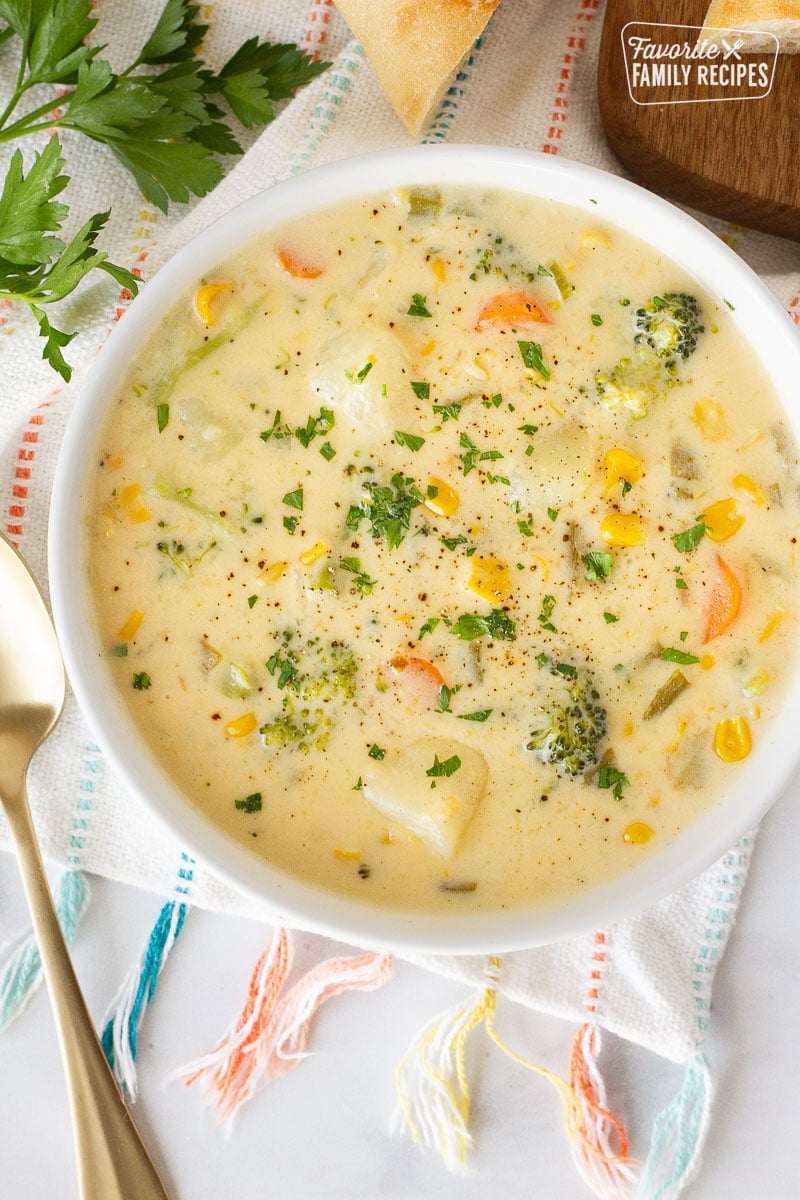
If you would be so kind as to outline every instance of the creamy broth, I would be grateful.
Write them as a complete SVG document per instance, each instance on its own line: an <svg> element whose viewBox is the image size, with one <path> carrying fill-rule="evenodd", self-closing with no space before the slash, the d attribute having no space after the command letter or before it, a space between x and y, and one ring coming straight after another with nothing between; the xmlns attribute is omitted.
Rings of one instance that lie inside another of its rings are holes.
<svg viewBox="0 0 800 1200"><path fill-rule="evenodd" d="M165 769L209 819L276 866L337 891L389 908L488 910L559 900L621 873L667 846L686 825L718 803L778 706L791 661L796 611L797 450L763 371L727 311L657 252L582 212L515 194L453 189L398 192L327 210L269 233L202 280L175 307L129 372L101 432L87 519L91 582L103 648L131 716ZM667 353L673 306L695 333Z"/></svg>

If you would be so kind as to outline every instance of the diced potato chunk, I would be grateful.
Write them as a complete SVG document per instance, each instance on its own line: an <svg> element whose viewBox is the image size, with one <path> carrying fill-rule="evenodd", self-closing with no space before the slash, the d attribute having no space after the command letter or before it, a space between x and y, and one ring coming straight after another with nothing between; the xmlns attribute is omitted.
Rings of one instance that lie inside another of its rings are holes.
<svg viewBox="0 0 800 1200"><path fill-rule="evenodd" d="M479 751L462 743L446 738L422 738L391 754L368 774L364 781L363 796L379 811L422 839L434 853L445 857L452 854L485 791L488 775L486 760ZM461 765L448 776L428 774L436 763L449 763L455 756Z"/></svg>

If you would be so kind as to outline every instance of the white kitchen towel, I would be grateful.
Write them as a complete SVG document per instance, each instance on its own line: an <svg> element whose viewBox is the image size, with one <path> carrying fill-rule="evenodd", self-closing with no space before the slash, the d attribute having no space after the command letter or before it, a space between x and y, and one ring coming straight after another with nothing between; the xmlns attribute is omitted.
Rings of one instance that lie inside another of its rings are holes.
<svg viewBox="0 0 800 1200"><path fill-rule="evenodd" d="M706 1085L696 1086L714 971L726 943L744 880L752 840L748 838L691 884L639 916L584 938L504 956L501 969L491 975L491 992L594 1029L606 1029L691 1068L678 1109L665 1116L654 1144L672 1145L670 1176L641 1175L639 1196L675 1196L694 1166L708 1105ZM75 227L99 207L112 207L111 220L100 241L114 260L141 271L145 281L169 255L219 215L268 185L314 166L355 154L412 143L390 108L359 45L328 0L221 0L205 7L212 26L203 48L208 60L218 66L247 35L304 45L332 62L330 69L284 107L276 121L256 137L213 193L191 207L174 206L166 217L141 200L131 179L104 148L65 131L62 139L72 179L67 194ZM431 121L423 140L510 145L557 154L622 174L603 139L596 99L596 69L603 11L601 0L504 0ZM22 305L0 307L0 500L5 528L46 587L46 531L51 481L63 431L82 376L126 303L110 279L92 277L58 313L62 327L81 330L67 352L78 369L71 385L63 386L43 363L37 329ZM173 900L182 848L116 779L72 699L56 732L38 755L29 779L32 801L44 851L51 860L151 890ZM800 246L700 217L752 265L800 325ZM138 47L161 7L158 0L97 0L97 39L116 63ZM269 921L271 914L194 864L189 897L192 904ZM485 959L425 956L415 961L484 990L487 986ZM12 44L0 45L0 92L10 86ZM617 1192L597 1190L597 1195L628 1195L623 1181ZM0 167L7 164L11 148L0 147ZM0 846L9 843L0 819ZM25 152L44 145L44 133Z"/></svg>

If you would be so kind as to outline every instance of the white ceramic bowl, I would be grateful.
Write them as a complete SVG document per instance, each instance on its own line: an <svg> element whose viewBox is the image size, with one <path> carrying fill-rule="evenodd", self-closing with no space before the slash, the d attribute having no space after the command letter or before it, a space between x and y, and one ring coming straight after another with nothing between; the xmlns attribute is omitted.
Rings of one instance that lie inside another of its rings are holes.
<svg viewBox="0 0 800 1200"><path fill-rule="evenodd" d="M82 391L68 425L56 475L50 523L50 569L53 609L70 679L82 709L112 763L128 785L196 857L233 885L269 904L286 920L363 945L432 952L478 953L528 947L601 927L655 902L699 874L755 824L778 795L800 759L800 670L795 666L783 709L718 804L657 856L607 885L590 889L555 907L471 915L435 915L389 911L330 893L272 867L223 834L186 800L144 743L120 699L101 652L88 591L82 512L95 458L96 433L130 361L177 298L203 274L252 237L278 223L330 204L397 186L452 183L509 189L560 201L596 215L666 252L711 294L734 305L732 317L770 377L799 441L800 427L797 381L800 376L800 338L785 312L752 271L706 228L664 201L620 178L554 157L502 148L451 145L420 147L352 159L311 171L275 186L227 214L178 253L144 289L106 342Z"/></svg>

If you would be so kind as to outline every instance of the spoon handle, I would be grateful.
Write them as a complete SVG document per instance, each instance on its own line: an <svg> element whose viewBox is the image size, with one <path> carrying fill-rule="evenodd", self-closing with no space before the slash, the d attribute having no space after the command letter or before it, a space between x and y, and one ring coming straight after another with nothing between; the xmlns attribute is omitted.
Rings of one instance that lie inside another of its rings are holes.
<svg viewBox="0 0 800 1200"><path fill-rule="evenodd" d="M58 1030L72 1112L81 1200L169 1200L168 1195L142 1142L107 1063L80 990L57 920L22 780L17 796L9 796L7 783L3 799L16 848L22 878Z"/></svg>

